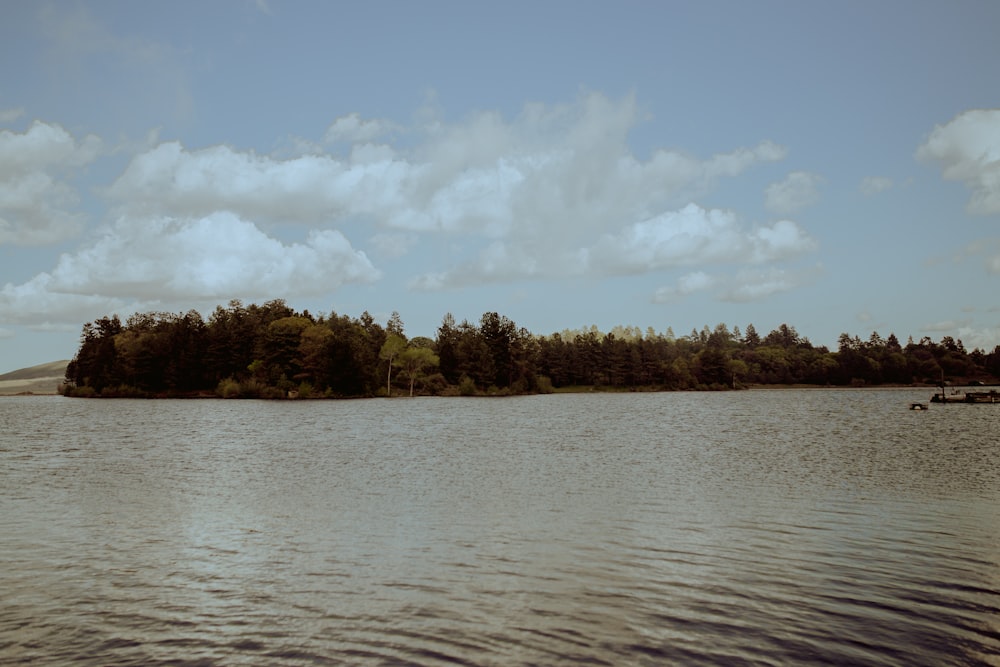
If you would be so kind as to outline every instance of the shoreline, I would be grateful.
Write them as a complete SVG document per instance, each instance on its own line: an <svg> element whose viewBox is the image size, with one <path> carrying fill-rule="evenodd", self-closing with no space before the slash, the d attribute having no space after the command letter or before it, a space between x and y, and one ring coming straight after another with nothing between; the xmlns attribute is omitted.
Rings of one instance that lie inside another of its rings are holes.
<svg viewBox="0 0 1000 667"><path fill-rule="evenodd" d="M451 398L456 397L501 398L519 396L592 393L618 394L625 393L721 393L747 391L771 392L775 391L856 390L937 390L940 385L922 384L892 384L857 386L797 384L762 384L742 387L735 389L664 389L648 387L604 387L582 386L558 388L551 392L515 394L493 394L481 393L468 396L457 394L416 394L413 398ZM259 398L228 398L206 391L182 395L112 396L105 397L97 396L71 396L67 398L131 398L141 400L171 399L192 400L263 400L296 401L351 400L388 397L384 396L303 397ZM43 392L40 387L30 388L28 381L10 381L10 384L23 384L24 388L17 391L5 391L4 383L0 383L0 398L23 396L62 396L57 387ZM948 387L988 387L997 385L969 385L952 383ZM404 393L387 398L411 398Z"/></svg>

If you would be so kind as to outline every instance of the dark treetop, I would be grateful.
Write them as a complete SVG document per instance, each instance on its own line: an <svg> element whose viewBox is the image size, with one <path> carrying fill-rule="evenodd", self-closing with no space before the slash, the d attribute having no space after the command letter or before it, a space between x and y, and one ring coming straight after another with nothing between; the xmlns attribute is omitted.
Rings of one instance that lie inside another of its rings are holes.
<svg viewBox="0 0 1000 667"><path fill-rule="evenodd" d="M366 311L358 319L332 313L327 316L295 311L280 300L246 306L237 300L215 310L206 322L196 310L183 314L157 313L134 314L122 323L117 315L101 318L83 326L80 348L67 369L63 394L77 396L171 396L216 395L227 397L353 397L406 393L445 395L501 395L550 391L573 387L662 390L729 389L758 384L803 384L845 386L981 381L992 384L1000 374L1000 345L989 353L977 349L968 353L960 340L944 337L938 344L926 338L902 345L892 333L886 339L873 332L867 340L841 334L837 351L815 346L785 323L762 338L751 323L742 333L723 324L681 337L624 327L606 335L595 329L537 336L495 312L485 313L477 325L445 315L434 340L423 337L406 338L398 313L383 328Z"/></svg>

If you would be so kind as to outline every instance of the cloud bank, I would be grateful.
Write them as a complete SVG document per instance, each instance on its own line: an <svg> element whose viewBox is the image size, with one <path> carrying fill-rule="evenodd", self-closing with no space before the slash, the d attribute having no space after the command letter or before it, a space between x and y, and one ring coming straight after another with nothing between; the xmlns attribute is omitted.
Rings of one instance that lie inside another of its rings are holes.
<svg viewBox="0 0 1000 667"><path fill-rule="evenodd" d="M408 286L424 290L467 287L479 284L590 275L632 275L711 266L717 270L765 267L813 252L817 244L801 226L786 217L764 223L747 223L734 211L704 207L692 202L757 165L783 160L787 150L769 140L702 158L664 147L641 159L629 148L628 135L642 117L633 96L616 101L592 92L567 105L527 105L515 119L484 111L450 124L431 114L412 127L350 114L333 120L323 136L327 148L302 140L297 153L280 157L223 145L191 149L173 140L139 150L113 182L99 189L108 206L103 224L77 250L63 254L54 268L21 285L6 285L0 295L0 318L6 321L34 295L51 316L60 310L76 318L80 309L126 303L165 303L326 294L345 284L374 282L386 275L356 243L367 243L381 262L403 261L426 238L447 237L444 265L410 274ZM0 133L0 210L7 214L0 226L0 242L54 242L80 230L84 216L73 208L78 195L60 170L82 166L97 158L102 142L93 136L77 142L61 127L37 122L25 134ZM795 171L767 194L775 210L793 211L812 201L819 178ZM781 290L772 287L743 295L755 299ZM305 242L289 242L286 237L305 235ZM693 278L683 291L699 286Z"/></svg>

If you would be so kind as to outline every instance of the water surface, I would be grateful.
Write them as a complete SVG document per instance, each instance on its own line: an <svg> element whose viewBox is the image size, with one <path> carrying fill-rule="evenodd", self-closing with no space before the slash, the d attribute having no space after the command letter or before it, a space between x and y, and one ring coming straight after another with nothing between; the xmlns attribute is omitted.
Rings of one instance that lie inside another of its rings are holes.
<svg viewBox="0 0 1000 667"><path fill-rule="evenodd" d="M927 401L927 390L814 390L698 393L556 395L502 399L459 398L297 402L73 400L53 396L0 399L0 664L163 665L443 664L774 665L1000 665L1000 407L955 405L911 413L909 401Z"/></svg>

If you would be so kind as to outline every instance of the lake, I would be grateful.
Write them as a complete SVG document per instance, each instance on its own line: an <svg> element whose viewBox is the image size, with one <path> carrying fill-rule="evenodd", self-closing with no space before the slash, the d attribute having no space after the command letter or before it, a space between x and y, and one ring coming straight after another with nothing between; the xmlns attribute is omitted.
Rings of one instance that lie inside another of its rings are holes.
<svg viewBox="0 0 1000 667"><path fill-rule="evenodd" d="M1000 406L934 405L926 413L908 410L910 401L926 402L933 389L818 389L708 393L573 394L503 398L400 398L345 401L95 400L36 397L0 398L0 663L7 665L447 665L1000 665Z"/></svg>

